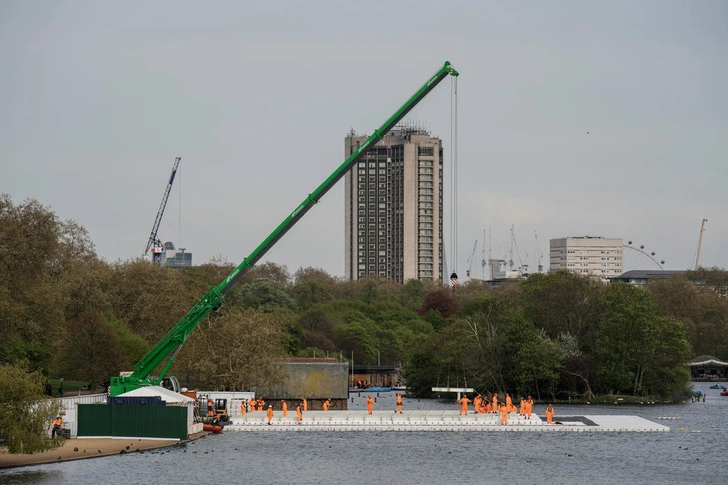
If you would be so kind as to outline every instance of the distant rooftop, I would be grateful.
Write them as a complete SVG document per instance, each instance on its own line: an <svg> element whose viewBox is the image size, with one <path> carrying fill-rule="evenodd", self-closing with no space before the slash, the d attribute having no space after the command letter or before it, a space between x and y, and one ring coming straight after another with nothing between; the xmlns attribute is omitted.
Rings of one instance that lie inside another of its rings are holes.
<svg viewBox="0 0 728 485"><path fill-rule="evenodd" d="M666 279L675 274L686 274L687 270L630 270L615 278L609 278L613 282L622 282L636 284L646 283L649 279Z"/></svg>

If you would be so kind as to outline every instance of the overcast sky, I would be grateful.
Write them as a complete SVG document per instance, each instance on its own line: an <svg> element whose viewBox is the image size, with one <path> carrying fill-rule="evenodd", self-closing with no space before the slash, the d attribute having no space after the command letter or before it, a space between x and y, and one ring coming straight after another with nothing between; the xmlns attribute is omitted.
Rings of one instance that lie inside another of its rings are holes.
<svg viewBox="0 0 728 485"><path fill-rule="evenodd" d="M351 128L370 135L447 60L460 72L457 100L458 240L455 265L448 256L448 272L457 269L463 278L476 239L473 276L482 276L483 233L490 242L484 255L507 259L512 224L523 262L535 267L539 251L548 267L548 239L569 236L620 237L655 254L668 270L694 267L701 220L706 217L700 265L728 268L728 8L726 0L657 1L387 1L347 2L332 0L238 2L146 1L105 2L1 0L0 7L0 189L18 204L29 197L87 228L101 257L111 262L139 257L145 248L176 155L183 160L158 234L193 253L195 265L219 255L237 266L271 231L344 161L344 137ZM296 269L317 266L336 276L344 275L344 200L342 180L263 258ZM428 126L445 145L445 175L450 175L451 82L446 78L406 119ZM625 251L625 265L656 267L634 251ZM450 222L445 223L445 242L449 242Z"/></svg>

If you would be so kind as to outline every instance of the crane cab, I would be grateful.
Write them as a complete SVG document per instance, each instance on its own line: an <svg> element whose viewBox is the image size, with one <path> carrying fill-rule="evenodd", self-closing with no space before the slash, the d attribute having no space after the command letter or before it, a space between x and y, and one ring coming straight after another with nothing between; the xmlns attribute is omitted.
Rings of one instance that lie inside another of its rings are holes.
<svg viewBox="0 0 728 485"><path fill-rule="evenodd" d="M165 388L173 391L179 393L181 389L178 378L174 376L170 376L168 377L164 377L161 382L160 385Z"/></svg>

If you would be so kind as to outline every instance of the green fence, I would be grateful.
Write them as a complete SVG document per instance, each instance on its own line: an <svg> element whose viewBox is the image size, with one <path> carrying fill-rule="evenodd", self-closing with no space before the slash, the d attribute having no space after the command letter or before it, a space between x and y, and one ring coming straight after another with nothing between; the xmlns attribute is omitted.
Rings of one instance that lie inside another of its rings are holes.
<svg viewBox="0 0 728 485"><path fill-rule="evenodd" d="M78 406L78 418L77 437L101 436L178 439L183 440L187 439L187 407L181 406L110 405L101 404L84 404Z"/></svg>

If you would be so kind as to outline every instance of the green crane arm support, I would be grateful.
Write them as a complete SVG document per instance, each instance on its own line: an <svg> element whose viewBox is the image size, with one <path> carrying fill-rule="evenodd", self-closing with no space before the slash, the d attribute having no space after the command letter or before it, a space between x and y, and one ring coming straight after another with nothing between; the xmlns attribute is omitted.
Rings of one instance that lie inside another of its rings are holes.
<svg viewBox="0 0 728 485"><path fill-rule="evenodd" d="M224 297L232 288L288 230L310 210L352 167L412 109L448 75L455 76L460 74L446 61L443 66L379 128L355 151L313 192L286 217L273 232L216 287L212 288L165 336L161 341L136 364L134 373L127 377L115 377L111 378L110 393L114 396L141 387L157 384L165 376L177 353L188 337L191 331L212 311L221 305ZM172 353L159 376L156 380L148 378L154 369L166 359Z"/></svg>

